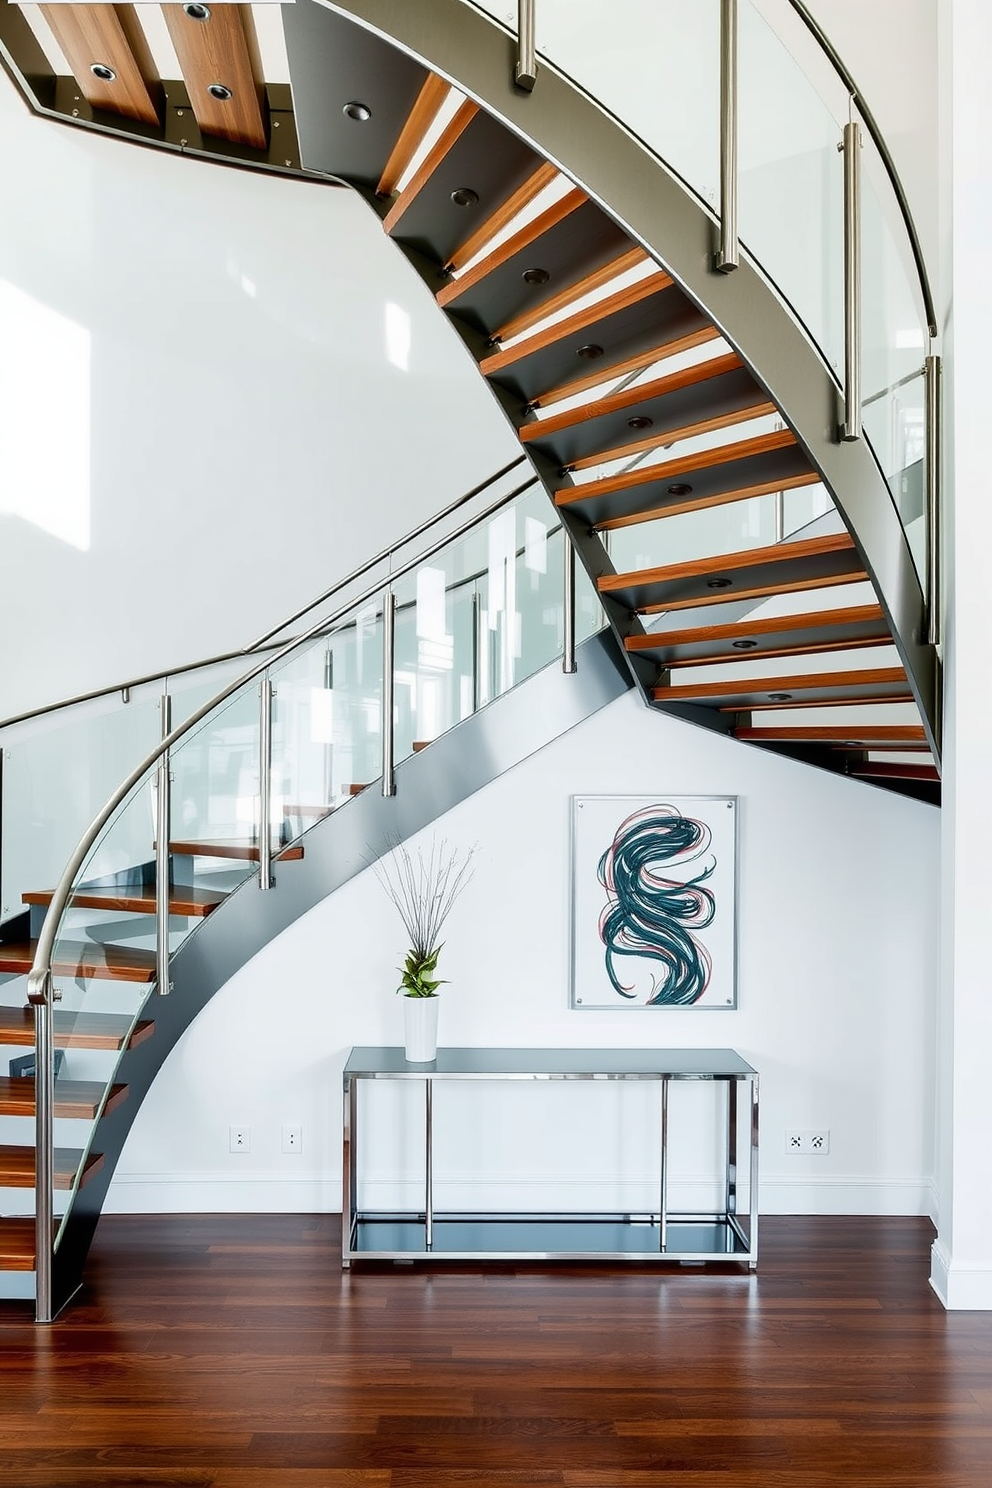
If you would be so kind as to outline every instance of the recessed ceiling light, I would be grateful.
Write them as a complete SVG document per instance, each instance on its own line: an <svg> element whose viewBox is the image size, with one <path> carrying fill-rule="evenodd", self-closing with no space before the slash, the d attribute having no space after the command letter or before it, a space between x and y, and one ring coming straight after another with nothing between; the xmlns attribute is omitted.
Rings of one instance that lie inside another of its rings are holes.
<svg viewBox="0 0 992 1488"><path fill-rule="evenodd" d="M636 415L627 420L627 427L633 430L644 430L653 426L653 419L645 415Z"/></svg>
<svg viewBox="0 0 992 1488"><path fill-rule="evenodd" d="M758 643L753 639L741 639L732 642L732 648L744 650L756 648Z"/></svg>
<svg viewBox="0 0 992 1488"><path fill-rule="evenodd" d="M603 356L604 350L602 346L594 343L590 343L579 347L576 354L581 358L589 360L594 360Z"/></svg>
<svg viewBox="0 0 992 1488"><path fill-rule="evenodd" d="M371 110L366 104L359 101L350 101L343 106L342 112L349 119L355 122L367 122L371 117Z"/></svg>
<svg viewBox="0 0 992 1488"><path fill-rule="evenodd" d="M207 21L210 17L210 9L206 4L198 3L188 3L183 6L185 14L190 18L196 21L203 22Z"/></svg>
<svg viewBox="0 0 992 1488"><path fill-rule="evenodd" d="M723 589L732 586L732 580L725 578L715 578L707 581L707 587L714 589Z"/></svg>
<svg viewBox="0 0 992 1488"><path fill-rule="evenodd" d="M117 73L108 65L99 63L93 63L90 68L91 73L100 81L109 83L115 81L117 77Z"/></svg>
<svg viewBox="0 0 992 1488"><path fill-rule="evenodd" d="M522 276L523 281L529 285L537 286L546 284L550 278L550 273L546 270L542 268L530 268L523 271Z"/></svg>
<svg viewBox="0 0 992 1488"><path fill-rule="evenodd" d="M221 83L213 83L207 86L207 91L215 100L222 101L228 101L233 97L231 89Z"/></svg>
<svg viewBox="0 0 992 1488"><path fill-rule="evenodd" d="M450 198L453 203L460 207L469 207L478 203L479 199L478 194L470 188L466 187L461 187L455 189L451 194Z"/></svg>
<svg viewBox="0 0 992 1488"><path fill-rule="evenodd" d="M784 702L792 699L792 693L769 693L768 697L770 701L779 702Z"/></svg>
<svg viewBox="0 0 992 1488"><path fill-rule="evenodd" d="M692 492L693 488L690 484L682 483L675 483L667 487L668 494L678 497L686 496Z"/></svg>

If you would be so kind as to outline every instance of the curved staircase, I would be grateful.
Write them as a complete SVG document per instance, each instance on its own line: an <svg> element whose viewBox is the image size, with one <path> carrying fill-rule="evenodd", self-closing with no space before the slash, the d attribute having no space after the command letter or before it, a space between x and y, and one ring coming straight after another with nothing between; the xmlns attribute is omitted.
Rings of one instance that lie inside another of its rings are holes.
<svg viewBox="0 0 992 1488"><path fill-rule="evenodd" d="M879 466L865 442L840 440L838 383L790 310L755 266L714 272L712 216L640 144L565 79L545 69L532 95L514 87L508 38L459 0L423 0L399 7L382 0L326 5L303 0L283 11L302 169L346 182L362 195L423 280L512 424L601 603L615 640L586 643L581 699L560 670L538 673L523 686L555 690L562 716L574 721L633 683L649 705L755 745L931 801L939 790L938 655L926 639L926 606L902 524ZM71 1296L131 1114L171 1045L230 972L298 913L364 866L369 846L410 834L460 797L434 788L448 773L463 794L483 782L471 760L473 730L497 728L502 769L538 745L520 688L499 700L434 739L412 739L395 798L352 781L343 800L302 802L272 851L280 866L277 892L252 896L248 878L261 850L249 838L170 840L170 898L163 914L199 922L168 966L173 996L156 1002L154 1020L141 1018L142 998L125 1011L55 1011L54 1044L72 1050L102 1051L112 1067L100 1081L55 1082L56 1117L97 1119L98 1145L54 1152L54 1185L71 1189L72 1205L54 1258L53 1310ZM160 967L154 948L112 939L121 916L163 916L152 863L113 883L76 877L69 911L117 916L105 938L58 938L52 974L151 987ZM48 892L29 892L21 919L0 928L0 974L17 978L31 971ZM202 133L267 167L272 112L252 145L199 107L194 61L184 79ZM22 1216L0 1222L0 1270L35 1267L35 1224ZM30 1187L36 1174L32 1150L0 1147L0 1185ZM0 1114L22 1116L34 1110L31 1080L0 1080ZM0 1009L0 1044L34 1045L33 1015ZM196 881L195 858L239 866L238 892ZM169 28L198 42L213 21L169 5ZM91 101L88 127L127 128L105 93ZM112 7L68 7L93 25ZM240 53L250 46L236 27L225 42ZM92 55L92 44L76 61L79 83ZM113 45L135 51L124 29Z"/></svg>

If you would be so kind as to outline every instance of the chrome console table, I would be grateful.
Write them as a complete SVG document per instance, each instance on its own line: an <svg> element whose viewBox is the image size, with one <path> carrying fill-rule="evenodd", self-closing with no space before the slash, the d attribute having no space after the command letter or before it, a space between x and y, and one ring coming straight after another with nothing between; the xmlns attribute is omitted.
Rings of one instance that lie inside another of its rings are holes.
<svg viewBox="0 0 992 1488"><path fill-rule="evenodd" d="M669 1262L739 1261L756 1270L758 1235L758 1073L732 1049L485 1049L441 1048L431 1064L408 1064L400 1047L353 1047L344 1069L342 1265L346 1270L356 1260L587 1259ZM658 1211L648 1214L494 1213L434 1212L433 1088L436 1081L652 1081L660 1083ZM422 1082L425 1106L425 1184L423 1209L416 1212L384 1212L359 1209L359 1088L363 1082L384 1080ZM715 1213L670 1213L668 1203L668 1144L669 1088L671 1081L708 1081L726 1085L726 1156L722 1207ZM749 1087L750 1117L746 1131L750 1178L747 1216L738 1213L739 1122L738 1091L745 1082Z"/></svg>

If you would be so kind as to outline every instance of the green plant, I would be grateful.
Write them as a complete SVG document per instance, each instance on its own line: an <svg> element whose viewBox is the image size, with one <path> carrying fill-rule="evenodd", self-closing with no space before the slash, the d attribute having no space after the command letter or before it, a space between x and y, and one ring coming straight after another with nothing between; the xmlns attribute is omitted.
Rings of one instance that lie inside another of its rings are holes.
<svg viewBox="0 0 992 1488"><path fill-rule="evenodd" d="M390 856L373 862L373 870L399 912L409 938L409 947L403 967L399 968L402 981L396 991L411 997L434 997L443 980L434 977L443 943L439 940L440 932L454 903L472 877L471 862L476 850L474 845L464 856L445 842L432 839L429 853L418 850L415 859L404 845L396 843Z"/></svg>

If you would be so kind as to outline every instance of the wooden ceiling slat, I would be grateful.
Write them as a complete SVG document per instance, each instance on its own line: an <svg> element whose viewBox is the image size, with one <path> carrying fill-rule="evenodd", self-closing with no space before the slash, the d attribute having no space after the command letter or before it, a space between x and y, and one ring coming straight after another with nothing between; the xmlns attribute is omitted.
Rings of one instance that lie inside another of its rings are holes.
<svg viewBox="0 0 992 1488"><path fill-rule="evenodd" d="M71 68L75 79L87 101L92 107L150 124L161 123L164 95L157 69L133 6L104 4L64 5L42 5L40 10ZM91 70L93 65L108 67L117 75L113 80L99 79Z"/></svg>
<svg viewBox="0 0 992 1488"><path fill-rule="evenodd" d="M180 3L161 7L181 68L197 123L202 133L258 149L268 147L268 120L262 67L250 5L214 4L206 21L190 18ZM208 90L212 84L229 88L232 97L218 100Z"/></svg>

